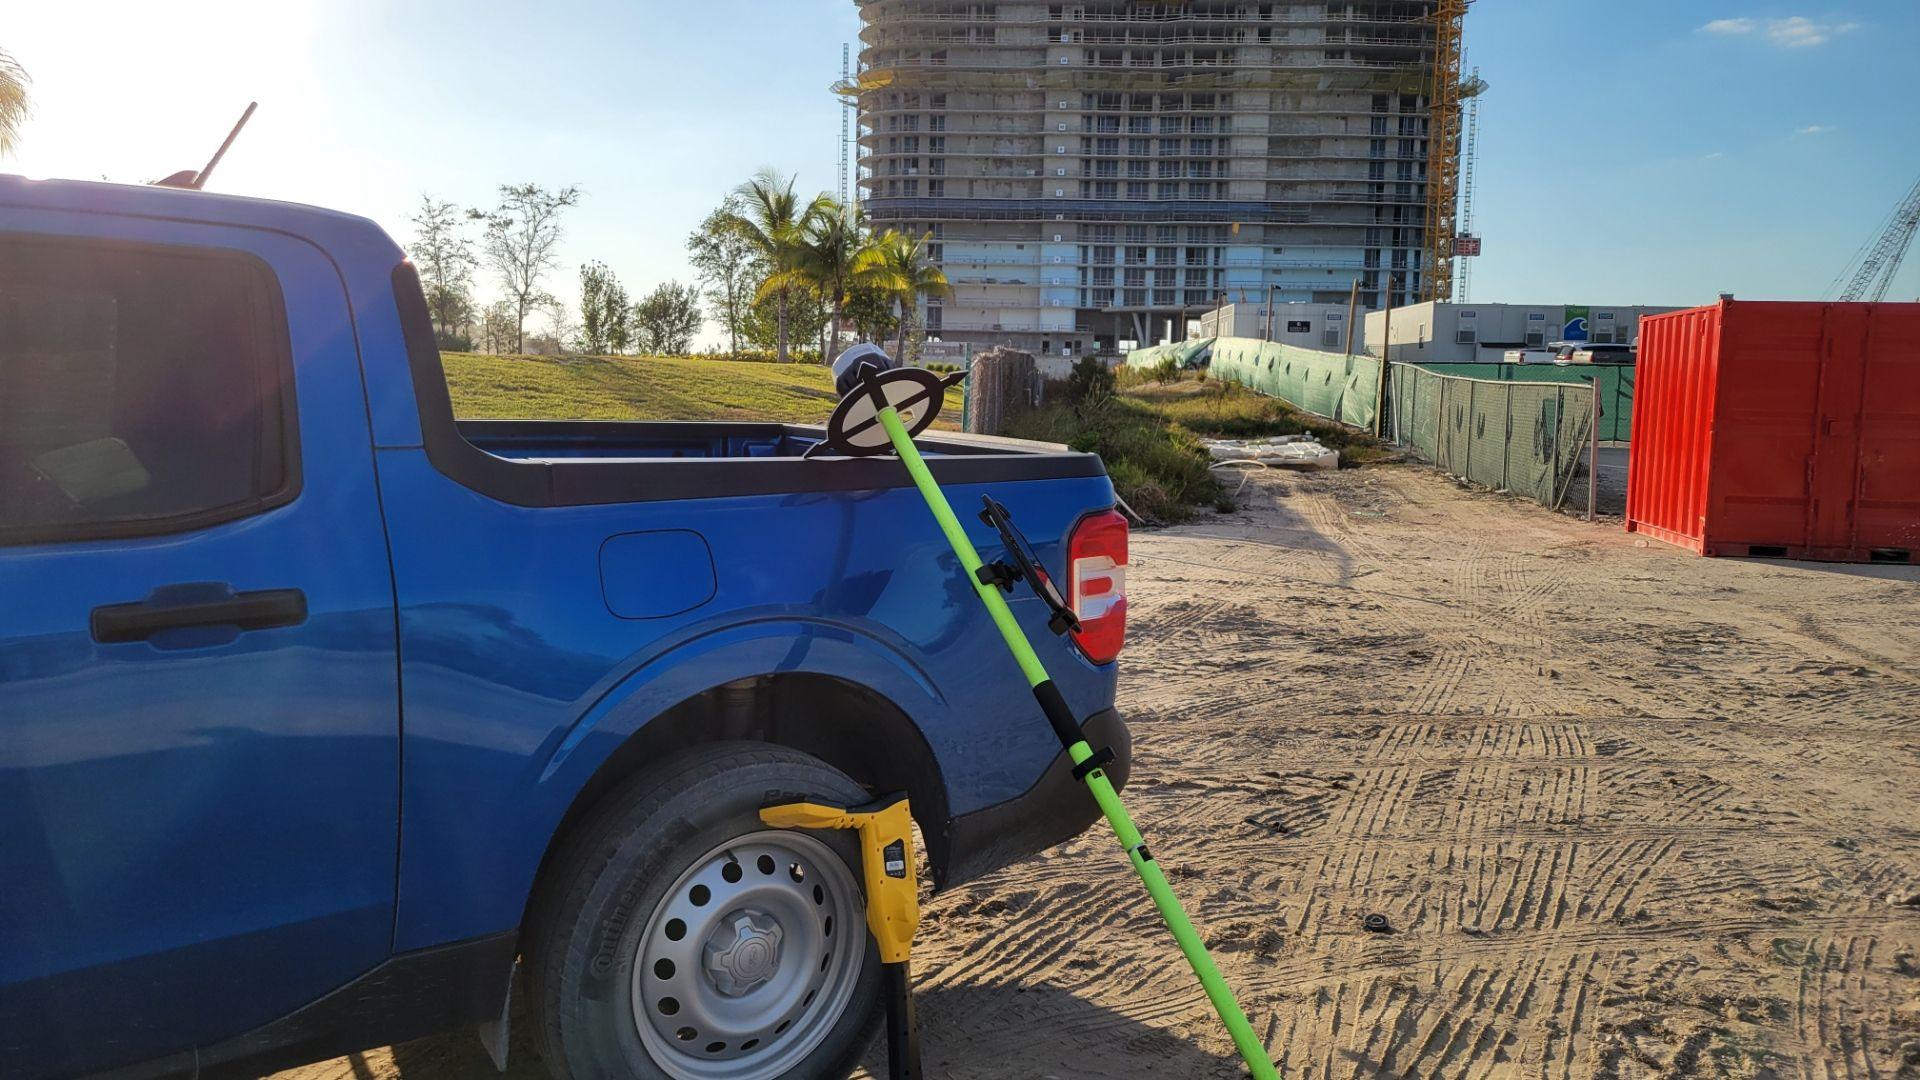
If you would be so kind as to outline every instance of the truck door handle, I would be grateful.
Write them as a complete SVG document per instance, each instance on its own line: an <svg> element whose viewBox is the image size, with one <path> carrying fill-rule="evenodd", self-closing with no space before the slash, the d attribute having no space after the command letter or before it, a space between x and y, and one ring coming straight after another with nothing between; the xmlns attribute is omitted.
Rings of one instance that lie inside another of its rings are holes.
<svg viewBox="0 0 1920 1080"><path fill-rule="evenodd" d="M91 612L90 625L93 640L102 644L139 641L166 630L205 626L232 626L244 631L301 624L308 617L307 598L298 588L235 592L227 584L195 583L159 587L144 601L95 607Z"/></svg>

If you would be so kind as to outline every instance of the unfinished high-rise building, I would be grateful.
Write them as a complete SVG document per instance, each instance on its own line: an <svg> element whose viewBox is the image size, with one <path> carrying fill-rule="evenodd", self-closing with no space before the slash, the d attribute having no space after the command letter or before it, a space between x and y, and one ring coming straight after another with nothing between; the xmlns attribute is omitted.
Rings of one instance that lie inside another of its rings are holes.
<svg viewBox="0 0 1920 1080"><path fill-rule="evenodd" d="M1073 0L1053 3L1012 0L859 0L863 41L857 75L860 200L876 225L932 234L931 253L953 284L954 295L928 304L924 325L930 337L1074 356L1179 337L1187 319L1221 302L1345 304L1356 279L1362 308L1431 296L1448 271L1457 134L1458 29L1467 0L1335 0L1301 3L1244 0ZM1438 217L1439 258L1428 243L1429 217Z"/></svg>

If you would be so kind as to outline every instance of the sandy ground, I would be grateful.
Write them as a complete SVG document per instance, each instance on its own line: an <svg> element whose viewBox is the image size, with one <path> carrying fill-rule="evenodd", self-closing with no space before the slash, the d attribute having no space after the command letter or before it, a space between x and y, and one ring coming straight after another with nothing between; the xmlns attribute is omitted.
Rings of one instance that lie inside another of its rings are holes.
<svg viewBox="0 0 1920 1080"><path fill-rule="evenodd" d="M1401 467L1253 479L1246 512L1134 537L1133 620L1121 701L1136 728L1138 769L1127 799L1285 1075L1292 1078L1688 1076L1873 1080L1920 1078L1920 569L1707 560ZM1109 835L1097 833L929 902L915 954L928 1075L933 1077L1231 1077L1245 1074ZM466 1032L286 1073L282 1077L431 1080L492 1074ZM521 1039L513 1078L547 1075ZM1387 915L1393 933L1364 932L1366 913Z"/></svg>

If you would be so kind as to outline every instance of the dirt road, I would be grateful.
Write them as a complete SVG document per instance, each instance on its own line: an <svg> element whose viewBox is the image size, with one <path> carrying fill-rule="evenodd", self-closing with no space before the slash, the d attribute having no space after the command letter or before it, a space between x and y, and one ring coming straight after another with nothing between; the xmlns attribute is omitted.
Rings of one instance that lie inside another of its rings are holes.
<svg viewBox="0 0 1920 1080"><path fill-rule="evenodd" d="M1133 616L1122 702L1136 728L1138 763L1129 801L1287 1077L1707 1076L1871 1080L1920 1076L1920 570L1705 560L1454 485L1416 468L1256 478L1247 512L1135 537ZM931 1077L1236 1077L1230 1047L1109 837L1095 834L930 902L916 953L928 1070ZM463 1033L284 1074L302 1079L485 1076L473 1036ZM1365 933L1365 914L1386 914L1393 933ZM546 1075L524 1052L513 1076Z"/></svg>

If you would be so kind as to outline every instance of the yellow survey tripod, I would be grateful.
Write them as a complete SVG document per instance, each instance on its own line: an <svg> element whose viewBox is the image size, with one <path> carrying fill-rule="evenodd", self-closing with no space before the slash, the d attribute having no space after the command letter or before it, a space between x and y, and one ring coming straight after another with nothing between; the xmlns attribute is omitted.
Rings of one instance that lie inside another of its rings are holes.
<svg viewBox="0 0 1920 1080"><path fill-rule="evenodd" d="M883 992L886 996L890 1073L891 1080L917 1080L922 1076L917 1029L910 984L910 951L918 920L917 881L915 874L911 816L907 794L895 793L856 807L844 808L806 802L784 804L761 809L762 822L776 828L854 829L859 835L868 928L875 941L883 969Z"/></svg>

